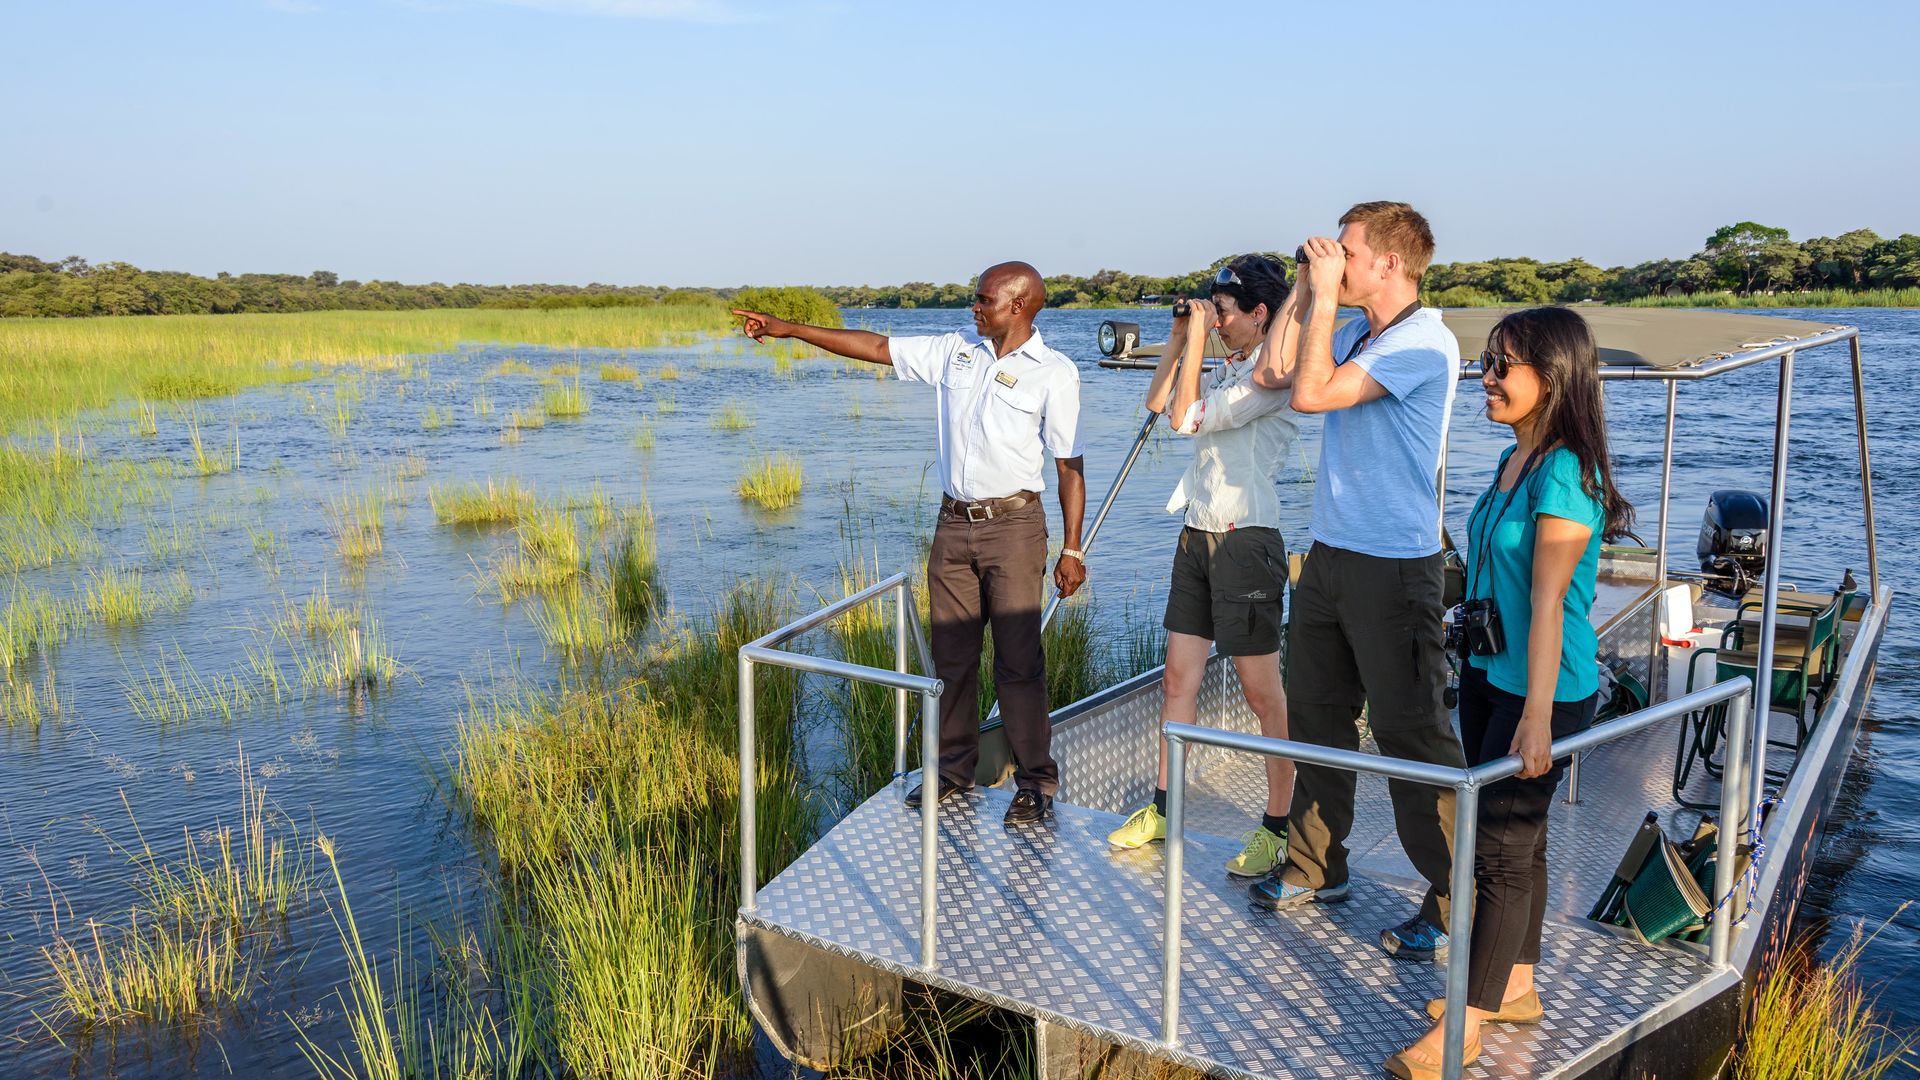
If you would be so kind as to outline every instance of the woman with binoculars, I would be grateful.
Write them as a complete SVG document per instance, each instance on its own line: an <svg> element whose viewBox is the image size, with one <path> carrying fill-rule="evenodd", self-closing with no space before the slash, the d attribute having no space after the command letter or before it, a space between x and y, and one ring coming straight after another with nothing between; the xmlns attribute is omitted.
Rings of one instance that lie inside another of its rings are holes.
<svg viewBox="0 0 1920 1080"><path fill-rule="evenodd" d="M1162 721L1193 723L1210 647L1233 659L1245 699L1268 737L1287 737L1286 703L1278 657L1288 561L1279 527L1280 505L1275 480L1297 431L1288 388L1255 383L1266 333L1289 295L1284 264L1266 255L1247 255L1231 260L1213 276L1208 299L1184 302L1149 388L1147 409L1168 416L1175 432L1193 438L1194 458L1167 505L1169 513L1184 512L1163 624L1167 635ZM1269 757L1266 764L1268 792L1264 818L1243 837L1243 849L1226 864L1230 875L1262 878L1284 861L1294 770L1292 761ZM1166 761L1163 743L1154 802L1136 811L1108 839L1115 849L1133 849L1166 836ZM1203 385L1202 373L1208 336L1216 328L1230 353Z"/></svg>
<svg viewBox="0 0 1920 1080"><path fill-rule="evenodd" d="M1524 761L1518 774L1482 791L1475 849L1475 904L1469 964L1466 1060L1480 1054L1480 1022L1534 1023L1544 1015L1533 981L1547 894L1546 863L1548 810L1566 763L1549 759L1551 743L1590 726L1598 700L1597 639L1591 620L1601 542L1627 533L1635 512L1612 484L1597 348L1584 319L1567 308L1539 308L1512 313L1495 326L1481 359L1487 418L1511 427L1516 442L1503 453L1493 483L1479 496L1468 519L1466 601L1456 610L1453 640L1463 658L1458 709L1462 741L1470 766L1514 754ZM1427 1005L1436 1026L1425 1036L1387 1061L1388 1072L1403 1078L1438 1076L1442 1061L1442 1000Z"/></svg>

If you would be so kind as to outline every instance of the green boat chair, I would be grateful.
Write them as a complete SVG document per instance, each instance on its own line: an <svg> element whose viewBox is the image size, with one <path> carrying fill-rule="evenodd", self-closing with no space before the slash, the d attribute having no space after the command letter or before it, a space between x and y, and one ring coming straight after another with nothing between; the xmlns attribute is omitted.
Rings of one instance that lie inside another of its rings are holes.
<svg viewBox="0 0 1920 1080"><path fill-rule="evenodd" d="M1851 574L1841 588L1823 599L1780 596L1776 604L1777 615L1793 619L1791 625L1776 625L1770 684L1772 709L1793 715L1797 733L1793 741L1770 740L1768 745L1797 752L1805 745L1837 667L1840 622L1852 600ZM1687 692L1693 692L1703 657L1713 656L1713 683L1743 676L1759 685L1758 669L1761 599L1750 593L1723 631L1720 646L1698 650L1689 662ZM1725 740L1729 706L1724 702L1692 714L1683 723L1673 779L1673 796L1680 805L1699 810L1716 809L1717 802L1695 802L1682 795L1697 764L1716 780L1721 777L1724 763L1715 759Z"/></svg>

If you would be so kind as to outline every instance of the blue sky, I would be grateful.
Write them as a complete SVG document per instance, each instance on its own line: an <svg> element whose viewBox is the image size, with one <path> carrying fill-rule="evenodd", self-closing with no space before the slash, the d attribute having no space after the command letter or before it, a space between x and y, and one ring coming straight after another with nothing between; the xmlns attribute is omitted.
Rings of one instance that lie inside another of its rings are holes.
<svg viewBox="0 0 1920 1080"><path fill-rule="evenodd" d="M1361 198L1405 198L1429 213L1444 261L1518 254L1622 263L1692 251L1716 225L1747 218L1789 228L1796 238L1867 226L1887 234L1920 230L1920 77L1912 61L1920 4L1627 4L945 3L802 0L234 0L110 3L0 0L0 250L202 272L334 270L345 277L430 281L706 284L950 282L1002 258L1027 258L1046 272L1183 272L1231 251L1289 247Z"/></svg>

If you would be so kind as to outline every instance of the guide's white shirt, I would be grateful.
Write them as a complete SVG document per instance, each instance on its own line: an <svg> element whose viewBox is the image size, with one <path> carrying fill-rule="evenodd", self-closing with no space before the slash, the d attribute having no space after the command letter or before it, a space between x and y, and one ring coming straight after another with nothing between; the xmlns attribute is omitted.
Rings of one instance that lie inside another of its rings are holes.
<svg viewBox="0 0 1920 1080"><path fill-rule="evenodd" d="M1298 429L1290 404L1291 391L1262 388L1251 380L1262 346L1258 346L1243 359L1221 363L1202 386L1202 396L1173 428L1177 433L1194 437L1194 458L1166 505L1169 514L1185 510L1185 524L1196 529L1217 533L1250 526L1280 528L1280 503L1275 483Z"/></svg>
<svg viewBox="0 0 1920 1080"><path fill-rule="evenodd" d="M1046 346L1038 330L1026 342L1003 357L995 357L991 342L972 332L889 338L889 352L898 379L928 383L936 387L938 424L937 467L946 494L964 502L1003 498L1024 490L1045 491L1044 453L1064 460L1081 456L1078 370L1067 356Z"/></svg>

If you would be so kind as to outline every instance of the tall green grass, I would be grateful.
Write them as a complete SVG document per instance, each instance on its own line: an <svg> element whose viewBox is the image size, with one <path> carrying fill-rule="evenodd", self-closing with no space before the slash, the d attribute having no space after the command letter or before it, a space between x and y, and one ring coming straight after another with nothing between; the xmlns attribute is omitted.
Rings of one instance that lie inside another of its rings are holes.
<svg viewBox="0 0 1920 1080"><path fill-rule="evenodd" d="M239 768L241 807L238 825L220 824L198 835L185 829L182 855L164 859L147 841L123 792L122 801L132 822L137 846L120 847L134 869L133 886L138 897L123 923L104 924L89 918L84 936L57 935L40 953L48 968L49 1024L84 1028L130 1020L192 1020L247 998L255 983L259 946L307 889L310 868L300 853L296 831L275 813L242 752Z"/></svg>
<svg viewBox="0 0 1920 1080"><path fill-rule="evenodd" d="M338 554L350 564L360 564L384 551L384 521L381 500L376 493L368 491L346 494L325 504L325 512Z"/></svg>
<svg viewBox="0 0 1920 1080"><path fill-rule="evenodd" d="M1704 292L1687 295L1649 296L1625 302L1628 307L1695 308L1897 308L1920 307L1920 288L1881 288L1855 291L1826 289L1768 294L1738 294L1730 292Z"/></svg>
<svg viewBox="0 0 1920 1080"><path fill-rule="evenodd" d="M444 525L514 525L531 515L537 504L534 494L513 477L499 482L489 477L485 482L465 482L434 486L429 491L429 501L437 521Z"/></svg>
<svg viewBox="0 0 1920 1080"><path fill-rule="evenodd" d="M752 427L754 422L743 405L734 401L729 401L722 404L710 417L710 425L714 430L729 433L743 431Z"/></svg>
<svg viewBox="0 0 1920 1080"><path fill-rule="evenodd" d="M84 603L88 615L100 625L115 628L137 627L159 610L184 603L191 595L191 587L184 572L177 571L167 576L158 588L147 585L144 575L138 570L107 570L92 572Z"/></svg>
<svg viewBox="0 0 1920 1080"><path fill-rule="evenodd" d="M768 510L783 509L798 501L804 482L803 468L798 460L782 452L769 455L761 455L750 463L738 482L737 492L741 498L751 501Z"/></svg>
<svg viewBox="0 0 1920 1080"><path fill-rule="evenodd" d="M457 309L397 312L327 312L245 315L111 317L76 319L7 319L0 323L0 435L40 426L125 399L186 400L227 395L248 387L306 379L317 370L345 365L397 368L399 356L450 351L460 342L495 342L576 347L652 348L677 335L724 328L731 320L718 304L628 308L533 310Z"/></svg>
<svg viewBox="0 0 1920 1080"><path fill-rule="evenodd" d="M495 561L492 576L503 601L540 589L557 587L571 582L585 571L587 565L586 548L572 512L563 508L543 507L523 515L515 526L516 548Z"/></svg>
<svg viewBox="0 0 1920 1080"><path fill-rule="evenodd" d="M543 396L544 413L549 417L566 419L584 416L590 411L590 400L580 380L580 376L576 374L570 382L563 382L546 390Z"/></svg>
<svg viewBox="0 0 1920 1080"><path fill-rule="evenodd" d="M1899 1033L1888 1027L1859 983L1854 971L1867 939L1857 933L1831 960L1821 964L1804 943L1788 951L1761 980L1749 1009L1731 1075L1736 1080L1771 1080L1776 1077L1803 1080L1875 1080L1897 1070L1903 1076L1920 1070L1920 1056L1915 1055L1920 1033Z"/></svg>

